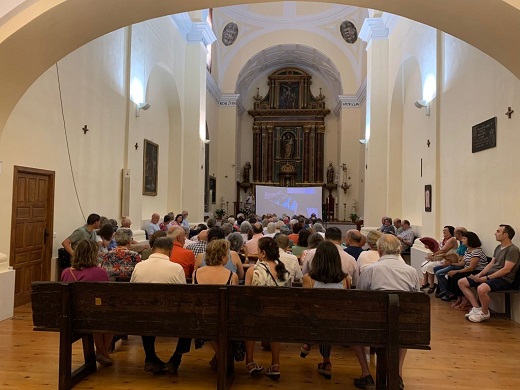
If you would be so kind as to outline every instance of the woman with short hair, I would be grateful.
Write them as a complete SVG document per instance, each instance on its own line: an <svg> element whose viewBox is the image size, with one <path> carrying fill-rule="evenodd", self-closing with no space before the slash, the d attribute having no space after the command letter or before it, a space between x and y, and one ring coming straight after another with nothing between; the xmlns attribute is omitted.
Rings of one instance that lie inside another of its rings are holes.
<svg viewBox="0 0 520 390"><path fill-rule="evenodd" d="M64 269L61 274L61 282L108 282L109 278L107 272L103 269L98 267L98 258L99 246L94 240L83 240L78 243L71 261L71 267ZM93 336L96 349L96 361L103 366L109 366L114 363L108 352L114 335L106 333L95 333Z"/></svg>

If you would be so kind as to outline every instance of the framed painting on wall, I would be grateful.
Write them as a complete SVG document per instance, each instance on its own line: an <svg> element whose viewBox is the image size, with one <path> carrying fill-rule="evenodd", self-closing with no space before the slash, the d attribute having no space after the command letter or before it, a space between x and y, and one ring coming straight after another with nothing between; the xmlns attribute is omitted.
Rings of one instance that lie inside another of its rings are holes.
<svg viewBox="0 0 520 390"><path fill-rule="evenodd" d="M425 185L425 190L424 194L425 198L425 212L431 212L432 210L432 185Z"/></svg>
<svg viewBox="0 0 520 390"><path fill-rule="evenodd" d="M150 141L145 139L144 141L143 162L143 195L153 196L157 196L158 176L158 145Z"/></svg>

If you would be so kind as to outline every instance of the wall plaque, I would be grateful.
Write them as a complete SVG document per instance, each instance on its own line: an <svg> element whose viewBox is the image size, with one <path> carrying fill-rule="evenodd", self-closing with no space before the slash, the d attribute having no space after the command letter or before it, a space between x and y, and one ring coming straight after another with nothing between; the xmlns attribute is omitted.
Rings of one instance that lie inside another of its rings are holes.
<svg viewBox="0 0 520 390"><path fill-rule="evenodd" d="M472 127L472 153L479 152L491 148L496 147L496 131L497 117L489 119Z"/></svg>

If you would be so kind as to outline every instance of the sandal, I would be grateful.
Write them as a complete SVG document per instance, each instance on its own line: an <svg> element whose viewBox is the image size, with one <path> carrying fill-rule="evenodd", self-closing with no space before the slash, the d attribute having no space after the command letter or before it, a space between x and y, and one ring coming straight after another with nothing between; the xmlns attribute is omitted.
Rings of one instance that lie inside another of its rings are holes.
<svg viewBox="0 0 520 390"><path fill-rule="evenodd" d="M256 362L252 361L252 362L246 364L246 368L248 371L250 376L255 377L259 375L263 370L264 369L263 367L258 365Z"/></svg>
<svg viewBox="0 0 520 390"><path fill-rule="evenodd" d="M431 284L427 283L423 285L419 288L422 290L430 287L430 285Z"/></svg>
<svg viewBox="0 0 520 390"><path fill-rule="evenodd" d="M331 379L332 367L330 362L324 362L318 364L318 372L322 375L327 379Z"/></svg>
<svg viewBox="0 0 520 390"><path fill-rule="evenodd" d="M276 380L280 379L279 364L272 364L267 370L265 374L269 377L274 380Z"/></svg>
<svg viewBox="0 0 520 390"><path fill-rule="evenodd" d="M300 357L303 358L304 358L308 355L309 355L311 350L311 346L308 344L305 343L301 345L300 353ZM307 348L304 347L306 346Z"/></svg>
<svg viewBox="0 0 520 390"><path fill-rule="evenodd" d="M434 285L427 290L428 295L429 294L432 294L435 290L437 286L435 283Z"/></svg>

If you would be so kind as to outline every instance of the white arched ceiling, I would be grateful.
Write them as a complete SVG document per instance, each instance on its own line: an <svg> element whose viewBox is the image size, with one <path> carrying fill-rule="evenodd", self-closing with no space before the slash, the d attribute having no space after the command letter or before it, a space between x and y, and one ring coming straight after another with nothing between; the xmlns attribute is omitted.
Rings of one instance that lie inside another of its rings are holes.
<svg viewBox="0 0 520 390"><path fill-rule="evenodd" d="M299 67L312 75L318 74L323 78L328 88L336 96L342 93L340 73L331 60L318 50L304 45L277 45L261 51L249 60L246 63L237 77L237 82L236 93L240 94L241 98L245 96L250 86L255 80L268 75L278 69L285 67Z"/></svg>
<svg viewBox="0 0 520 390"><path fill-rule="evenodd" d="M30 85L53 64L81 46L107 33L128 25L157 17L194 10L252 3L268 3L272 0L197 0L185 1L159 0L149 1L133 0L27 0L0 20L0 84L2 91L0 98L0 131L2 131L12 109ZM439 29L465 41L491 56L520 78L520 57L514 47L520 47L520 0L402 0L398 1L380 0L335 0L327 2L377 9L406 17Z"/></svg>

